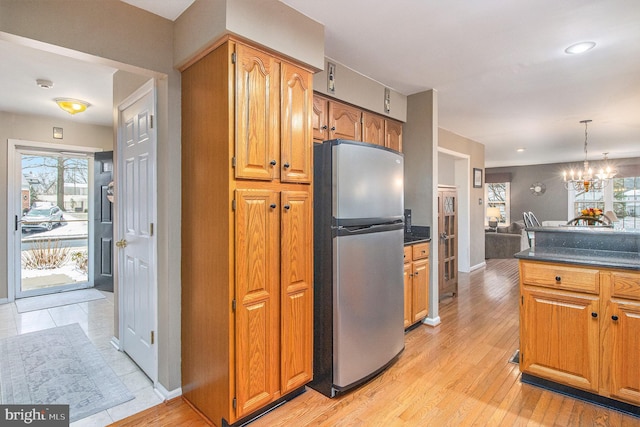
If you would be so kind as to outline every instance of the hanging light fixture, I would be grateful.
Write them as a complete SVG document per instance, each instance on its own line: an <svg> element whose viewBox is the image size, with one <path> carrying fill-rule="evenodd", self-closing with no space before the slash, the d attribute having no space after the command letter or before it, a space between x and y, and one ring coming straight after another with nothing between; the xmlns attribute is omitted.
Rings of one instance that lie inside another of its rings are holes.
<svg viewBox="0 0 640 427"><path fill-rule="evenodd" d="M61 109L73 115L77 113L84 112L90 105L88 102L76 99L68 98L56 98L55 101Z"/></svg>
<svg viewBox="0 0 640 427"><path fill-rule="evenodd" d="M588 140L588 134L587 130L588 124L593 120L583 120L579 122L585 124L585 136L584 149L585 157L582 170L574 171L573 169L568 172L563 172L564 185L567 190L572 189L579 192L587 192L590 190L599 190L606 186L609 180L613 178L617 172L607 165L605 168L601 168L597 174L594 174L592 169L589 167L587 146ZM605 153L605 164L607 159L607 153Z"/></svg>

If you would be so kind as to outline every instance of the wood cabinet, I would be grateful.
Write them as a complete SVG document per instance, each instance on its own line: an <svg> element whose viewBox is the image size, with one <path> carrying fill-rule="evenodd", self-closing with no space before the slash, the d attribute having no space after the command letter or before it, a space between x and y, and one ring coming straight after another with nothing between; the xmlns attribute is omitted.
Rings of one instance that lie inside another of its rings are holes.
<svg viewBox="0 0 640 427"><path fill-rule="evenodd" d="M313 98L313 111L312 118L313 138L314 142L320 143L326 140L342 138L350 140L361 141L386 147L402 152L402 123L398 121L331 99L315 94Z"/></svg>
<svg viewBox="0 0 640 427"><path fill-rule="evenodd" d="M312 212L312 72L275 55L228 37L213 50L182 70L182 107L183 111L182 170L182 387L184 397L215 425L246 420L304 388L312 378L313 311Z"/></svg>
<svg viewBox="0 0 640 427"><path fill-rule="evenodd" d="M427 242L404 247L404 324L405 328L410 326L425 318L428 313L429 258L429 243Z"/></svg>
<svg viewBox="0 0 640 427"><path fill-rule="evenodd" d="M520 368L522 372L565 385L636 405L640 403L640 273L602 268L596 268L520 260L521 296L520 323Z"/></svg>

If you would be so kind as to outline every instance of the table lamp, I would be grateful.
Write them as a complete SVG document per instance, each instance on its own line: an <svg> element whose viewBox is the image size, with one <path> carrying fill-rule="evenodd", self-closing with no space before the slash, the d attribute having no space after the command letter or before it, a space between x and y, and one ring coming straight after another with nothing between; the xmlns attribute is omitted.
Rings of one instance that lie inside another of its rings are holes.
<svg viewBox="0 0 640 427"><path fill-rule="evenodd" d="M487 210L486 214L489 219L488 224L491 229L494 230L496 229L498 224L498 220L501 216L500 209L496 207L488 207Z"/></svg>

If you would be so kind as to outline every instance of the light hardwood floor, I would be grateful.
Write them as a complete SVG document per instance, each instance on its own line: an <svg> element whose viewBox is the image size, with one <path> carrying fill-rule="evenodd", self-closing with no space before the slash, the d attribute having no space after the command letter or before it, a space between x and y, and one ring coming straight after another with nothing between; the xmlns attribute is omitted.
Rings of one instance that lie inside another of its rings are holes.
<svg viewBox="0 0 640 427"><path fill-rule="evenodd" d="M458 298L443 300L440 305L441 325L436 327L421 325L407 333L405 350L395 364L382 374L363 386L339 398L329 399L311 389L252 423L250 427L275 426L536 426L640 426L640 419L532 386L521 383L518 366L508 361L518 347L518 280L517 260L487 260L487 268L460 275ZM187 404L178 399L119 422L113 426L148 426L206 425Z"/></svg>

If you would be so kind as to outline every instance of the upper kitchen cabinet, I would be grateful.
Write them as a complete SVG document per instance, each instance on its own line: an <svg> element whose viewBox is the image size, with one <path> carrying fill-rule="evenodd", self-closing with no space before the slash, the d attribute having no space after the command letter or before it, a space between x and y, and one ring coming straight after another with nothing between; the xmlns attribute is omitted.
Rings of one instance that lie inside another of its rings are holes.
<svg viewBox="0 0 640 427"><path fill-rule="evenodd" d="M314 141L317 142L334 139L344 139L356 141L361 141L361 109L316 95L315 94L313 104L313 123Z"/></svg>
<svg viewBox="0 0 640 427"><path fill-rule="evenodd" d="M307 71L288 63L281 62L263 52L238 43L236 50L236 140L235 177L243 179L272 180L279 179L284 182L296 182L307 183L311 182L311 139L309 117L312 101L311 74Z"/></svg>
<svg viewBox="0 0 640 427"><path fill-rule="evenodd" d="M402 148L402 123L379 114L374 113L315 94L313 98L313 112L312 116L313 138L314 142L320 143L326 140L337 139L345 139L365 142L382 146L401 152Z"/></svg>
<svg viewBox="0 0 640 427"><path fill-rule="evenodd" d="M391 119L385 119L385 127L384 131L385 135L385 139L384 146L397 151L402 152L402 123Z"/></svg>
<svg viewBox="0 0 640 427"><path fill-rule="evenodd" d="M385 119L378 115L370 113L366 111L362 113L362 141L377 145L384 146L385 144Z"/></svg>

